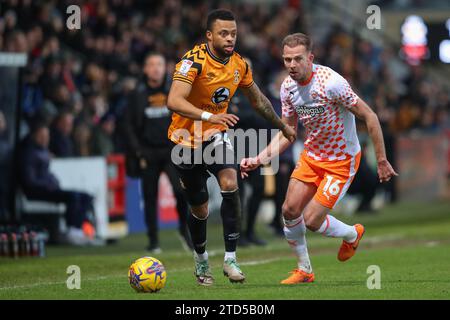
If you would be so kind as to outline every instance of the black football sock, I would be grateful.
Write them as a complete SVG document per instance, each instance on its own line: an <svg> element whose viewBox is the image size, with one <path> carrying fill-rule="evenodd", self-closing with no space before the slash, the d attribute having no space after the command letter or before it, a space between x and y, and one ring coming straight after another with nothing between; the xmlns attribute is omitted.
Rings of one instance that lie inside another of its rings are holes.
<svg viewBox="0 0 450 320"><path fill-rule="evenodd" d="M225 252L232 252L236 251L237 241L240 235L241 221L241 205L239 193L239 189L232 191L222 191L221 193L223 198L221 206L221 215L223 223L223 232L225 244Z"/></svg>
<svg viewBox="0 0 450 320"><path fill-rule="evenodd" d="M187 222L195 252L198 254L202 254L206 251L207 233L207 217L203 219L200 219L190 212Z"/></svg>

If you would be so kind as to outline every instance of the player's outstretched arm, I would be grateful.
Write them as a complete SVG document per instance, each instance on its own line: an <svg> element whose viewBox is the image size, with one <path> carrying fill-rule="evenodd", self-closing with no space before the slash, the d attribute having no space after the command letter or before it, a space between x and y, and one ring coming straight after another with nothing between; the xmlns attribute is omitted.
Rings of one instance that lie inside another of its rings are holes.
<svg viewBox="0 0 450 320"><path fill-rule="evenodd" d="M193 120L201 120L206 121L217 124L221 124L227 126L234 126L240 118L232 114L212 114L196 107L190 103L187 99L192 89L192 85L188 83L182 81L174 80L171 86L169 93L167 104L170 110L183 116L189 118Z"/></svg>
<svg viewBox="0 0 450 320"><path fill-rule="evenodd" d="M262 116L273 124L277 128L281 130L283 134L289 141L294 142L296 138L296 132L289 126L288 126L283 122L281 120L275 112L271 103L268 99L260 90L256 83L254 83L248 88L240 88L249 100L253 108Z"/></svg>
<svg viewBox="0 0 450 320"><path fill-rule="evenodd" d="M244 178L248 176L247 172L254 170L262 164L266 164L270 162L272 158L284 152L293 142L287 139L281 132L277 132L279 133L273 138L268 146L255 157L242 159L240 166L241 173L241 177ZM297 130L297 116L296 114L288 118L283 116L282 119L283 123L290 127L296 132Z"/></svg>
<svg viewBox="0 0 450 320"><path fill-rule="evenodd" d="M373 111L362 99L358 98L358 102L350 111L361 120L365 121L368 131L369 135L373 142L375 148L375 152L377 160L377 169L380 182L386 182L390 180L393 176L398 176L387 159L385 151L384 139L383 138L382 131L377 115Z"/></svg>

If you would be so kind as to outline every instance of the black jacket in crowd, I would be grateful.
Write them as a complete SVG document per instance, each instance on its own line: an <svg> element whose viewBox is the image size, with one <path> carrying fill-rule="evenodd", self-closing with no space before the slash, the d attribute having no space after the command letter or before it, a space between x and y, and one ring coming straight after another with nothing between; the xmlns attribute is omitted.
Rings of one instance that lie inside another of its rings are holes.
<svg viewBox="0 0 450 320"><path fill-rule="evenodd" d="M49 150L57 157L63 157L61 158L72 157L74 154L74 150L73 143L70 137L65 135L60 131L56 128L52 127L50 130L50 139Z"/></svg>
<svg viewBox="0 0 450 320"><path fill-rule="evenodd" d="M167 136L168 129L171 122L171 113L167 107L167 100L169 89L169 84L166 80L159 88L150 88L145 78L130 95L129 101L125 110L124 127L127 143L126 157L127 175L134 177L140 176L139 167L139 158L151 156L153 149L170 148L171 144Z"/></svg>
<svg viewBox="0 0 450 320"><path fill-rule="evenodd" d="M49 150L38 145L30 139L26 139L21 146L19 171L20 177L20 184L25 194L28 196L37 192L60 190L58 179L49 171L50 158L50 154Z"/></svg>

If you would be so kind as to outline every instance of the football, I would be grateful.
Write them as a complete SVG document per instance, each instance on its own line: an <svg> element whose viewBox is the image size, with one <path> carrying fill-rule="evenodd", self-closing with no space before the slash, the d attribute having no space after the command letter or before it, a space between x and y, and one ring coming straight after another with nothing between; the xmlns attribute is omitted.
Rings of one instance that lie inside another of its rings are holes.
<svg viewBox="0 0 450 320"><path fill-rule="evenodd" d="M133 262L130 267L128 272L128 276L129 282L131 287L138 292L149 293L157 292L162 289L165 285L167 277L166 271L162 263L158 259L151 257L142 257Z"/></svg>

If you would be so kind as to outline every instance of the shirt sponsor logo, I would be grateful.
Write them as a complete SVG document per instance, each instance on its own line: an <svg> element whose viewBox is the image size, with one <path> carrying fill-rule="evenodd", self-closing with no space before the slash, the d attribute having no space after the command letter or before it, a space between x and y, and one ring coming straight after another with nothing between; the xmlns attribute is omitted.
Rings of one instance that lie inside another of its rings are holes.
<svg viewBox="0 0 450 320"><path fill-rule="evenodd" d="M168 108L166 107L147 107L145 110L145 116L150 119L166 117L170 115L170 112Z"/></svg>
<svg viewBox="0 0 450 320"><path fill-rule="evenodd" d="M308 107L304 105L296 107L296 110L300 117L306 117L308 116L312 117L318 115L319 115L325 112L325 108L321 106L317 107Z"/></svg>
<svg viewBox="0 0 450 320"><path fill-rule="evenodd" d="M221 88L216 89L211 98L211 99L214 104L218 104L227 100L228 100L230 93L229 89L224 87L219 87Z"/></svg>

